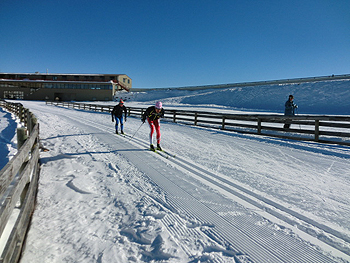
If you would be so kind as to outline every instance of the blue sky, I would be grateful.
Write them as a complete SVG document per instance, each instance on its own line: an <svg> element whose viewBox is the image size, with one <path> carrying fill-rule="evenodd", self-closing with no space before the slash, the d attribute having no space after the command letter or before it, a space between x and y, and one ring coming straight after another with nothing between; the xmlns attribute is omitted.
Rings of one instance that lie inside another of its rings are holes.
<svg viewBox="0 0 350 263"><path fill-rule="evenodd" d="M157 87L173 87L230 83L344 74L350 74L350 0L179 0L175 1L161 0L96 1L84 0L59 1L47 0L0 0L0 72L29 73L39 72L60 73L91 73L126 74L132 78L134 88Z"/></svg>

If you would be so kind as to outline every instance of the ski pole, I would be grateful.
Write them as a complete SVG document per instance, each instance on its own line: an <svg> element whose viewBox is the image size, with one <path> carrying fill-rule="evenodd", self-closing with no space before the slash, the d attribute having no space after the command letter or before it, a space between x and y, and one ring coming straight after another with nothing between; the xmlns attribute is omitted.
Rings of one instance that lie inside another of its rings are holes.
<svg viewBox="0 0 350 263"><path fill-rule="evenodd" d="M141 127L144 123L145 122L142 122L138 129L136 131L133 135L129 140L130 142L132 140Z"/></svg>

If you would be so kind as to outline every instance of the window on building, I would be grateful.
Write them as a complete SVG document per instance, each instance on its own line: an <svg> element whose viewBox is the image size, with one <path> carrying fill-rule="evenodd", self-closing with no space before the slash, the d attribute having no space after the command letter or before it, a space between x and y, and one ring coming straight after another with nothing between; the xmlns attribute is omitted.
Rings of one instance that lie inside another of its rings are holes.
<svg viewBox="0 0 350 263"><path fill-rule="evenodd" d="M24 92L22 91L4 91L4 98L7 99L24 99Z"/></svg>

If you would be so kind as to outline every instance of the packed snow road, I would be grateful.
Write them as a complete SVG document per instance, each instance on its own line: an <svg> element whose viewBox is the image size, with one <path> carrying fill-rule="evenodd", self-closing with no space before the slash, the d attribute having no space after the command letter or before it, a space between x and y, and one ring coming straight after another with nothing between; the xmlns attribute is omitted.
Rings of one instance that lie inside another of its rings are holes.
<svg viewBox="0 0 350 263"><path fill-rule="evenodd" d="M41 153L42 166L38 197L38 204L28 236L22 262L146 262L154 260L162 260L166 262L292 262L350 262L350 161L349 147L323 145L243 135L162 122L162 145L171 155L165 153L157 154L148 150L148 138L149 128L144 124L131 140L131 136L141 125L140 119L129 118L125 124L126 136L114 134L114 125L109 114L88 112L49 106L42 102L23 101L24 106L28 108L39 118L41 142L50 151Z"/></svg>

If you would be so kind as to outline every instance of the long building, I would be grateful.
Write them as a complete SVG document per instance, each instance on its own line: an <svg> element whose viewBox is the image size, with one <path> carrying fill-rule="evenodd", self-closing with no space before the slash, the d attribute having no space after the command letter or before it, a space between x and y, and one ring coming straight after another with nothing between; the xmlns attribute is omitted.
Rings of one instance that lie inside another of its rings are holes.
<svg viewBox="0 0 350 263"><path fill-rule="evenodd" d="M132 89L132 82L131 78L124 74L56 74L26 73L0 73L0 99L43 100L77 101L108 100L112 100L116 93L124 90L128 92Z"/></svg>

